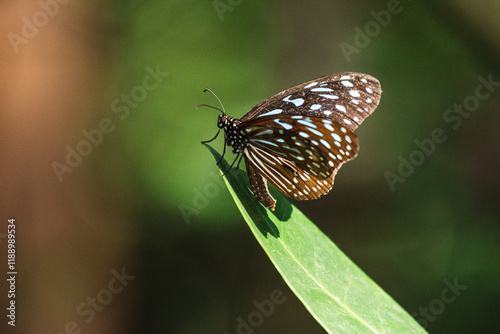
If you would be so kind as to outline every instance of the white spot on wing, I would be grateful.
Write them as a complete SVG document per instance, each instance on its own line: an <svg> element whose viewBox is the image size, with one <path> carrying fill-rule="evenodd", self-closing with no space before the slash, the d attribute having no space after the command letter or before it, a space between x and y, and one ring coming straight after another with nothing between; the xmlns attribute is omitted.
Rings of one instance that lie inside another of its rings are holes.
<svg viewBox="0 0 500 334"><path fill-rule="evenodd" d="M329 149L331 148L331 147L328 142L323 139L320 139L320 141L323 145Z"/></svg>
<svg viewBox="0 0 500 334"><path fill-rule="evenodd" d="M331 92L334 90L330 88L325 88L317 87L319 88L314 88L310 90L313 92Z"/></svg>
<svg viewBox="0 0 500 334"><path fill-rule="evenodd" d="M349 93L352 97L360 98L358 97L360 97L360 93L356 90L350 90Z"/></svg>
<svg viewBox="0 0 500 334"><path fill-rule="evenodd" d="M287 130L291 130L293 127L292 125L285 123L281 123L279 119L277 119L273 121L277 122L276 123L280 125Z"/></svg>
<svg viewBox="0 0 500 334"><path fill-rule="evenodd" d="M283 99L283 101L292 103L296 106L298 107L302 105L305 101L303 100L305 99L299 98L293 100L290 100L291 94Z"/></svg>
<svg viewBox="0 0 500 334"><path fill-rule="evenodd" d="M262 117L266 116L275 115L282 113L282 109L276 109L265 113L258 116L256 117Z"/></svg>
<svg viewBox="0 0 500 334"><path fill-rule="evenodd" d="M346 87L352 87L354 86L350 81L344 80L340 82L342 83L341 84Z"/></svg>
<svg viewBox="0 0 500 334"><path fill-rule="evenodd" d="M338 99L340 98L336 95L328 94L318 94L322 97L329 99Z"/></svg>
<svg viewBox="0 0 500 334"><path fill-rule="evenodd" d="M269 129L265 129L267 130L263 130L259 132L254 135L255 136L269 135L273 134L273 130Z"/></svg>
<svg viewBox="0 0 500 334"><path fill-rule="evenodd" d="M341 105L337 104L336 106L335 104L336 109L345 113L346 111L345 107Z"/></svg>
<svg viewBox="0 0 500 334"><path fill-rule="evenodd" d="M304 87L305 88L309 88L314 86L318 84L318 82L313 82Z"/></svg>
<svg viewBox="0 0 500 334"><path fill-rule="evenodd" d="M269 145L276 147L279 147L278 144L268 141L264 140L256 139L250 139L250 141L254 142L258 142Z"/></svg>
<svg viewBox="0 0 500 334"><path fill-rule="evenodd" d="M302 156L294 155L292 154L291 156L299 160L304 161L305 160Z"/></svg>
<svg viewBox="0 0 500 334"><path fill-rule="evenodd" d="M305 138L308 138L309 136L307 133L303 132L299 132L299 135Z"/></svg>
<svg viewBox="0 0 500 334"><path fill-rule="evenodd" d="M322 136L324 135L320 132L314 129L310 128L308 128L309 131L317 135L318 136Z"/></svg>
<svg viewBox="0 0 500 334"><path fill-rule="evenodd" d="M309 108L312 110L317 110L321 108L323 106L320 104L314 104Z"/></svg>
<svg viewBox="0 0 500 334"><path fill-rule="evenodd" d="M301 120L297 121L297 122L307 126L316 128L316 125L315 125L309 121L307 120Z"/></svg>

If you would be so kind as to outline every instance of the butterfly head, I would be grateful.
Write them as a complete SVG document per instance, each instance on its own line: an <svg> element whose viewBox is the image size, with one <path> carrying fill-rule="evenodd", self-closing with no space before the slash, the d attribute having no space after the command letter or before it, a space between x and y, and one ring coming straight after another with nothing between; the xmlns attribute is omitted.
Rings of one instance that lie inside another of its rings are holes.
<svg viewBox="0 0 500 334"><path fill-rule="evenodd" d="M228 124L228 116L224 114L222 114L218 116L217 127L220 129L225 129Z"/></svg>
<svg viewBox="0 0 500 334"><path fill-rule="evenodd" d="M222 109L217 108L209 105L203 104L198 105L196 109L203 106L218 110L223 114L219 114L217 124L219 130L214 138L208 141L201 142L206 143L213 141L217 137L221 130L224 130L225 144L233 148L232 149L233 153L238 154L243 153L248 143L247 137L244 131L240 126L242 122L238 119L227 116L225 112L224 108L221 102L217 96L209 89L205 89L204 92L209 92L218 100L220 104Z"/></svg>

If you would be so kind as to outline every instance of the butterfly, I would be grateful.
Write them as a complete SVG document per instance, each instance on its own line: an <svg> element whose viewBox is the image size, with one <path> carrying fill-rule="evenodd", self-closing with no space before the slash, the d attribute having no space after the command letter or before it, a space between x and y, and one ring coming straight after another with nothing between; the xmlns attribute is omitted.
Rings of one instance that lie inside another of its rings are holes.
<svg viewBox="0 0 500 334"><path fill-rule="evenodd" d="M253 107L240 119L227 116L221 102L211 90L205 89L213 94L221 105L222 109L203 104L198 106L210 107L221 111L217 123L219 129L215 137L202 143L207 143L216 139L222 129L224 132L224 150L220 162L225 153L227 145L237 155L229 170L244 157L251 188L255 198L267 208L275 210L276 201L269 192L267 180L285 195L296 200L306 200L315 199L328 193L333 186L335 176L342 164L356 157L359 149L358 139L354 131L375 109L379 103L381 92L380 82L370 75L359 73L345 72L318 78L281 91Z"/></svg>

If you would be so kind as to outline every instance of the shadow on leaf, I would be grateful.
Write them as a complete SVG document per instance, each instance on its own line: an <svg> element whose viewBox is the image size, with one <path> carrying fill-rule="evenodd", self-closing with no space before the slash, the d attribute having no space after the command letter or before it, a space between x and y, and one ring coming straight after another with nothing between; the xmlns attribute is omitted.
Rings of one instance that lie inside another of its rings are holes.
<svg viewBox="0 0 500 334"><path fill-rule="evenodd" d="M268 210L256 200L251 190L246 172L241 169L233 167L229 173L225 176L226 180L230 183L242 204L261 233L267 238L268 233L275 238L279 238L280 234L278 227L274 223L268 216L270 214L274 215L277 219L284 222L288 221L291 216L292 210L292 206L277 189L270 185L270 191L272 195L277 201L275 211ZM218 166L222 173L226 173L229 168L227 161L223 159ZM208 144L203 144L211 151L217 162L221 158L220 154Z"/></svg>

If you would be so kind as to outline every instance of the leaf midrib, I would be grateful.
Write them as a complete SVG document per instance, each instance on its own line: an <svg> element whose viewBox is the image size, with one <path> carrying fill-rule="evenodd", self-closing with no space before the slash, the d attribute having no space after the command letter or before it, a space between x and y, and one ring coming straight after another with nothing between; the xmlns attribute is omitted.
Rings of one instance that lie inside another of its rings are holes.
<svg viewBox="0 0 500 334"><path fill-rule="evenodd" d="M311 279L318 286L332 299L339 305L343 308L356 319L367 327L375 333L379 333L377 330L367 323L349 308L346 304L342 303L338 297L337 298L333 295L325 288L323 284L318 281L301 263L298 259L290 250L285 244L281 238L278 240L285 250L300 267ZM313 313L315 311L309 310ZM321 322L318 318L317 320ZM307 303L306 306L307 308Z"/></svg>

